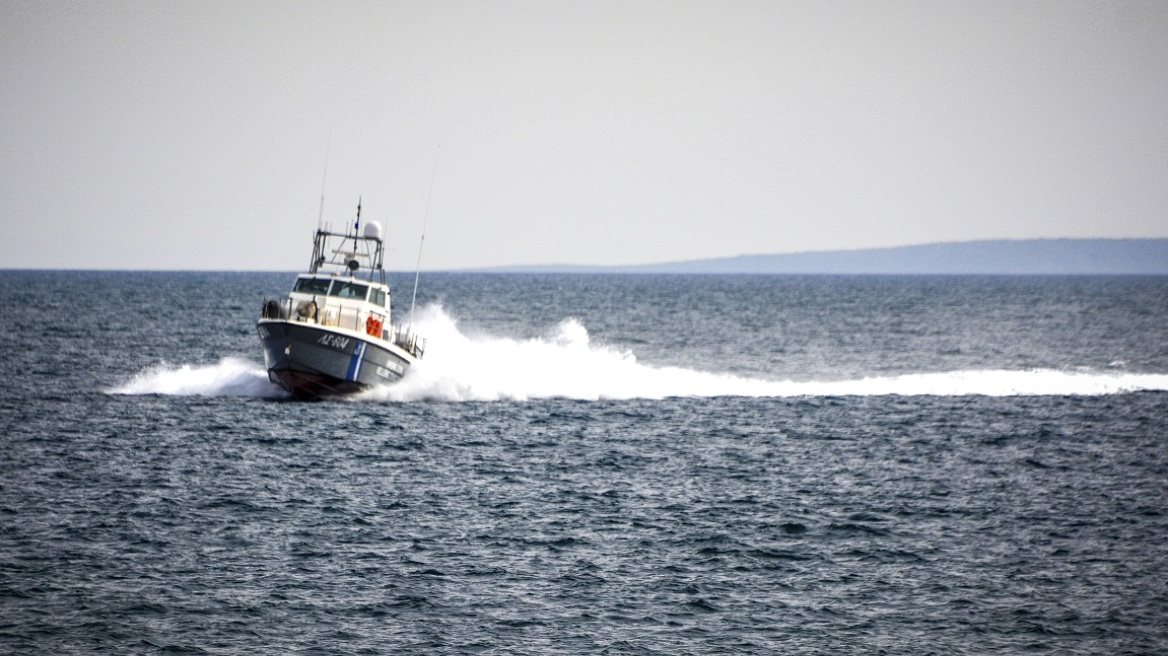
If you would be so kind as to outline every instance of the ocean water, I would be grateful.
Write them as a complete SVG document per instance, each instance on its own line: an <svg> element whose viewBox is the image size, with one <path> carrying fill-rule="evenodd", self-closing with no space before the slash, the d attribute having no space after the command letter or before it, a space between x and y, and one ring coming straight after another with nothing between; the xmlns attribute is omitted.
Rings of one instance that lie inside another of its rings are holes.
<svg viewBox="0 0 1168 656"><path fill-rule="evenodd" d="M294 274L8 272L0 272L0 360L0 653L387 654L800 654L1167 653L1168 634L1168 278L423 275L414 326L429 339L426 358L400 385L344 400L307 404L290 401L266 380L254 324L263 297L284 294ZM399 300L408 299L412 275L393 279Z"/></svg>

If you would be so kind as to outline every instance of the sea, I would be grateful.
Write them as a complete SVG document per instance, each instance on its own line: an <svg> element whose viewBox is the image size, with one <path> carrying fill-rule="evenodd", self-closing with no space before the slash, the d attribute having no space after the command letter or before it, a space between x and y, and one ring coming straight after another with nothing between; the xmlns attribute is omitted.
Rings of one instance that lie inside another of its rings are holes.
<svg viewBox="0 0 1168 656"><path fill-rule="evenodd" d="M267 380L255 326L263 298L286 294L294 273L2 271L0 292L0 654L1168 654L1168 277L746 276L422 273L416 307L410 308L413 274L392 274L395 318L427 338L425 356L400 384L343 399L306 404L292 400Z"/></svg>

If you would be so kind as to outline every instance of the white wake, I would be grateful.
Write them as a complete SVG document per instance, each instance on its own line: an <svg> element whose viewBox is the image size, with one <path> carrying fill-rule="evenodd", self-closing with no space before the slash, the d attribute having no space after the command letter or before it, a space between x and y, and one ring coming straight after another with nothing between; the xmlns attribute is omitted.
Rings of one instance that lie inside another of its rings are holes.
<svg viewBox="0 0 1168 656"><path fill-rule="evenodd" d="M629 351L591 343L587 329L576 319L565 319L544 337L520 340L494 336L466 335L440 307L430 306L422 313L417 332L429 337L426 355L399 384L362 394L365 400L404 401L429 400L464 401L524 400L555 397L587 400L644 398L737 396L764 397L910 395L978 395L1001 396L1032 395L1099 395L1145 390L1168 390L1168 375L1103 372L1069 372L1048 370L923 373L832 382L803 382L768 380L676 367L643 364Z"/></svg>
<svg viewBox="0 0 1168 656"><path fill-rule="evenodd" d="M420 311L415 330L429 339L425 355L397 385L370 390L355 398L361 401L483 401L564 398L585 400L731 396L766 397L879 396L963 396L1100 395L1149 390L1168 391L1168 374L1043 370L985 370L921 373L826 382L803 382L760 379L677 367L643 364L629 351L591 342L587 329L576 319L566 319L542 337L525 339L465 334L441 307L431 306ZM285 395L268 381L262 365L230 358L212 366L157 366L143 372L111 393L138 394L281 397Z"/></svg>
<svg viewBox="0 0 1168 656"><path fill-rule="evenodd" d="M202 366L183 365L179 366L157 365L141 372L124 384L109 390L110 394L137 395L216 396L241 396L267 398L279 398L287 396L279 387L269 382L266 372L262 366L235 358L224 358L218 364Z"/></svg>

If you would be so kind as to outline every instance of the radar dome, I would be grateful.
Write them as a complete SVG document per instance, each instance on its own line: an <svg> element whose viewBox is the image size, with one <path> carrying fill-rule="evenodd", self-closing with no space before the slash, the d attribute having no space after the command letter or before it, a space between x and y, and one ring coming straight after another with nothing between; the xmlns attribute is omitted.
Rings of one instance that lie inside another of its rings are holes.
<svg viewBox="0 0 1168 656"><path fill-rule="evenodd" d="M381 224L376 221L370 221L365 225L363 233L364 237L369 238L381 239L382 235L382 231Z"/></svg>

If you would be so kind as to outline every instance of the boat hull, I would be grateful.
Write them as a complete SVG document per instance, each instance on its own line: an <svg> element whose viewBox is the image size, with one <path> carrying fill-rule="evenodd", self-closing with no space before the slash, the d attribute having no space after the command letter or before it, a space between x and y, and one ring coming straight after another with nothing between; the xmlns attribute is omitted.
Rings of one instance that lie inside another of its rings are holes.
<svg viewBox="0 0 1168 656"><path fill-rule="evenodd" d="M304 322L274 319L258 321L257 329L262 345L269 379L301 400L316 400L355 393L373 386L393 384L402 378L414 360L407 352L384 341L357 333Z"/></svg>

